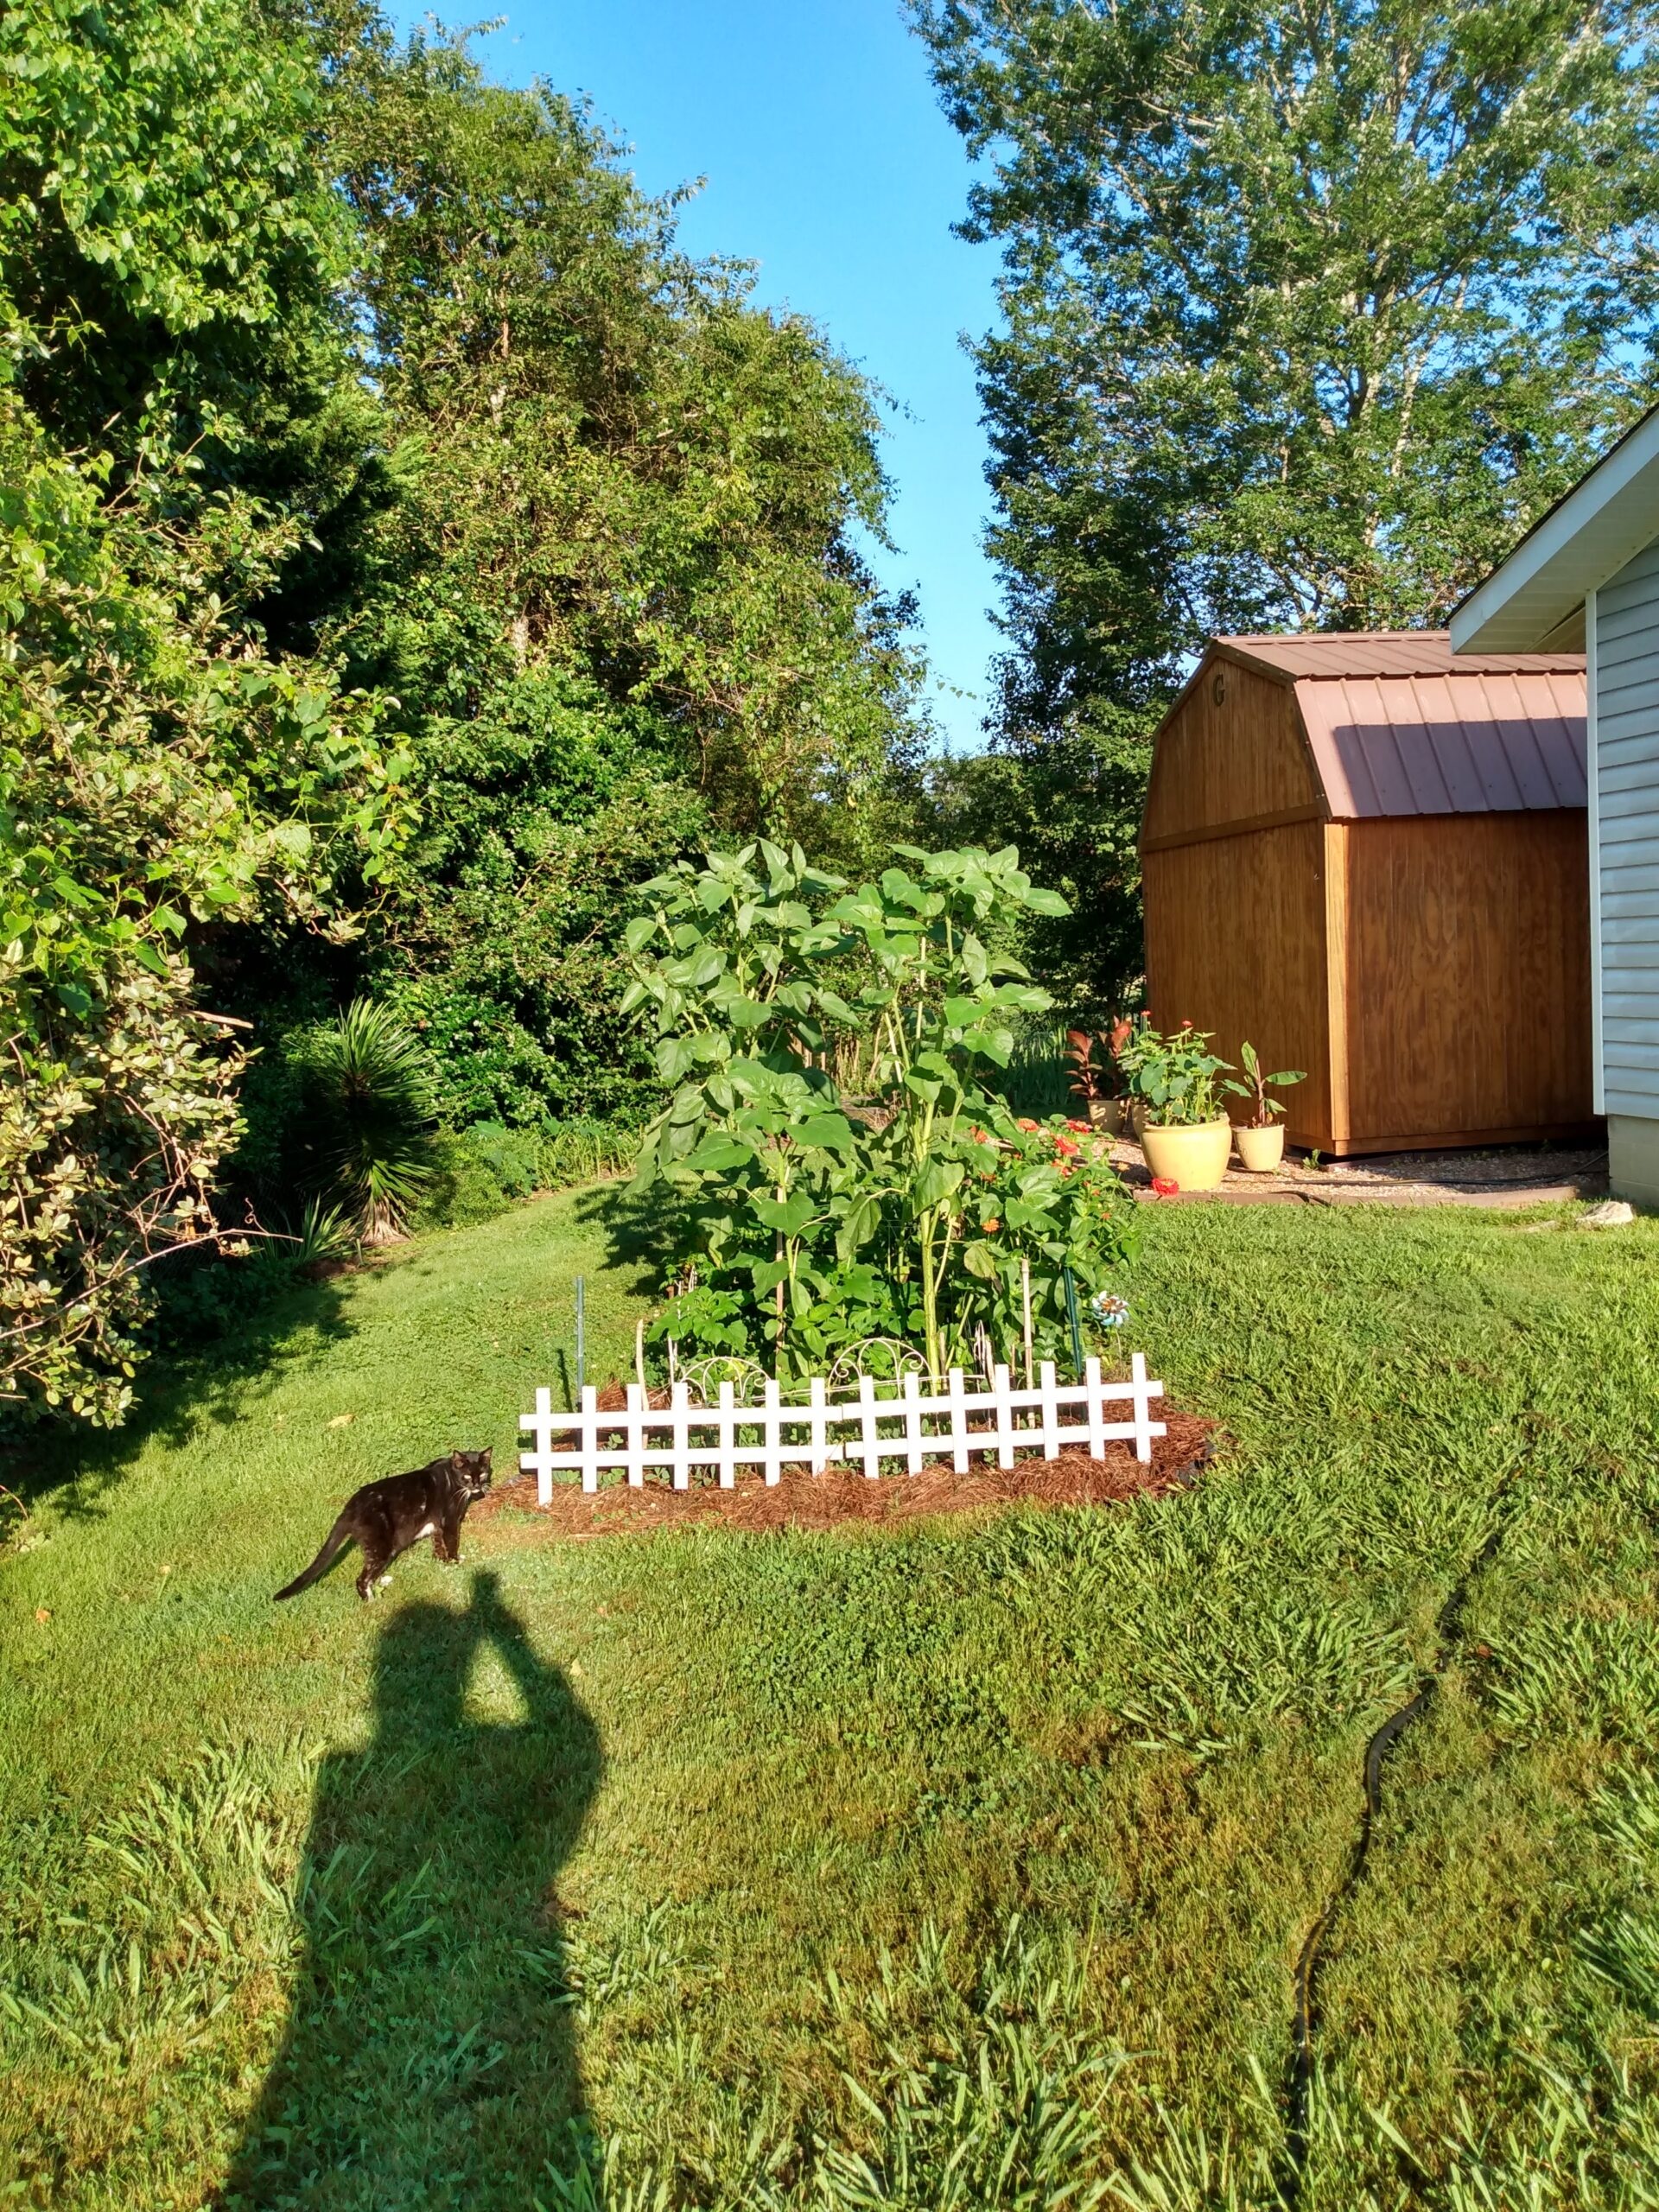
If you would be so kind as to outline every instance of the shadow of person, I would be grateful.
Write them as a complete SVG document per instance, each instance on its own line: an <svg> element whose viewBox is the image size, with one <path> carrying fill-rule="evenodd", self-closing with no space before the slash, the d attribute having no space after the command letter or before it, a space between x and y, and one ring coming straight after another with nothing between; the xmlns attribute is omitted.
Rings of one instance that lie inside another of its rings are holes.
<svg viewBox="0 0 1659 2212"><path fill-rule="evenodd" d="M563 2001L563 1947L555 1883L577 1839L601 1770L596 1729L558 1669L540 1659L492 1573L477 1573L464 1611L425 1603L406 1606L389 1619L376 1649L372 1739L362 1751L332 1754L321 1770L298 1891L306 1943L288 2031L219 2202L224 2208L305 2208L305 2212L486 2212L527 2209L571 2164L582 2096L569 2009Z"/></svg>

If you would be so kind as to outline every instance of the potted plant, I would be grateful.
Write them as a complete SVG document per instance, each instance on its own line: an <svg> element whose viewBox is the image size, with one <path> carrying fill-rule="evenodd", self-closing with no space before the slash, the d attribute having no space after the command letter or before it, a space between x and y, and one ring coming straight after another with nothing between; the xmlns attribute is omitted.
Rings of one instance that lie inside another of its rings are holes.
<svg viewBox="0 0 1659 2212"><path fill-rule="evenodd" d="M1128 1038L1118 1056L1137 1108L1137 1128L1147 1165L1155 1179L1171 1181L1184 1191L1217 1188L1225 1177L1233 1129L1217 1099L1217 1080L1228 1064L1207 1050L1211 1037L1185 1021L1174 1031L1163 1035L1144 1022Z"/></svg>
<svg viewBox="0 0 1659 2212"><path fill-rule="evenodd" d="M1133 1030L1133 1022L1120 1017L1097 1035L1077 1027L1068 1031L1065 1058L1071 1066L1070 1090L1085 1103L1088 1119L1094 1130L1114 1137L1122 1130L1124 1109L1123 1078L1118 1057Z"/></svg>
<svg viewBox="0 0 1659 2212"><path fill-rule="evenodd" d="M1268 1096L1269 1088L1287 1088L1306 1079L1303 1071L1264 1074L1254 1047L1247 1041L1241 1046L1242 1082L1230 1077L1224 1085L1228 1092L1249 1101L1249 1118L1234 1129L1241 1162L1247 1173L1275 1173L1282 1162L1285 1136L1282 1117L1286 1110L1284 1102Z"/></svg>

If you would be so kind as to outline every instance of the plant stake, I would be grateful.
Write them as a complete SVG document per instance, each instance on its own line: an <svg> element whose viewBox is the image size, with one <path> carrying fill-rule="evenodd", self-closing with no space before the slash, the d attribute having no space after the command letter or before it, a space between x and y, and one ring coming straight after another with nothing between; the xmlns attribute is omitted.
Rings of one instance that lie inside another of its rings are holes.
<svg viewBox="0 0 1659 2212"><path fill-rule="evenodd" d="M1027 1257L1021 1256L1021 1287L1023 1324L1023 1338L1026 1387L1029 1390L1034 1384L1033 1347L1029 1262Z"/></svg>
<svg viewBox="0 0 1659 2212"><path fill-rule="evenodd" d="M585 1377L585 1278L579 1274L575 1279L575 1376L577 1402L581 1403Z"/></svg>
<svg viewBox="0 0 1659 2212"><path fill-rule="evenodd" d="M1075 1283L1070 1262L1064 1264L1063 1274L1066 1306L1074 1358L1074 1375L1078 1382L1084 1380L1084 1358Z"/></svg>

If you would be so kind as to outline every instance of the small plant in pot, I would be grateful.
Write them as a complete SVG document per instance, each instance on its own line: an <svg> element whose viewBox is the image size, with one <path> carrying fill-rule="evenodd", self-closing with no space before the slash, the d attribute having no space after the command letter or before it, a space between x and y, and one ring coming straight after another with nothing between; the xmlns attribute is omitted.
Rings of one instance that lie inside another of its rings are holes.
<svg viewBox="0 0 1659 2212"><path fill-rule="evenodd" d="M1184 1020L1176 1030L1162 1034L1145 1023L1137 1026L1118 1054L1137 1110L1137 1129L1147 1167L1156 1180L1171 1182L1185 1191L1218 1187L1226 1173L1233 1129L1219 1100L1218 1080L1230 1065L1207 1049L1211 1038Z"/></svg>
<svg viewBox="0 0 1659 2212"><path fill-rule="evenodd" d="M1303 1071L1265 1074L1254 1047L1247 1040L1240 1047L1240 1071L1244 1080L1227 1079L1225 1090L1249 1102L1249 1118L1234 1129L1242 1166L1250 1173L1275 1173L1283 1160L1285 1102L1269 1096L1271 1089L1286 1089L1306 1079Z"/></svg>
<svg viewBox="0 0 1659 2212"><path fill-rule="evenodd" d="M1124 1080L1119 1057L1134 1028L1132 1020L1120 1017L1097 1034L1078 1028L1068 1030L1065 1058L1071 1071L1068 1084L1073 1095L1084 1102L1091 1128L1111 1137L1121 1133L1124 1116Z"/></svg>

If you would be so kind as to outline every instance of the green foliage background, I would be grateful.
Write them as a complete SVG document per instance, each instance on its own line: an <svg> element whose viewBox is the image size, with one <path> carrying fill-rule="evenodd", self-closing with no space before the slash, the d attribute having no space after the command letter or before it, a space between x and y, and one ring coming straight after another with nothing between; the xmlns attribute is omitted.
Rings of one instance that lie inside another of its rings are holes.
<svg viewBox="0 0 1659 2212"><path fill-rule="evenodd" d="M395 35L367 6L25 0L0 18L0 980L15 1084L0 1100L0 1360L11 1403L119 1419L146 1339L150 1259L180 1240L222 1237L245 1197L264 1223L285 1223L308 1039L359 993L373 995L428 1047L455 1205L508 1156L487 1132L526 1131L537 1160L614 1154L614 1138L560 1135L639 1119L644 1065L620 1017L618 947L632 889L690 844L772 826L855 861L904 814L918 728L906 608L884 604L850 544L855 524L880 536L885 498L872 391L806 322L758 310L740 264L694 264L675 244L673 202L642 197L587 111L546 86L516 92L486 84L459 37Z"/></svg>

